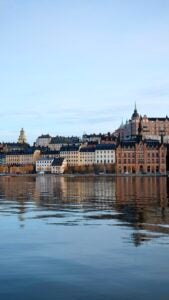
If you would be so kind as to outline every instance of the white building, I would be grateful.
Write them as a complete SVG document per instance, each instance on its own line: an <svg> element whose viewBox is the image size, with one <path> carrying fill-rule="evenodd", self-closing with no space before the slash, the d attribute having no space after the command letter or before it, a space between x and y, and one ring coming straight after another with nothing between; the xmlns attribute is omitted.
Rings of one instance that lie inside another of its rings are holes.
<svg viewBox="0 0 169 300"><path fill-rule="evenodd" d="M115 162L115 156L116 158L115 152L116 146L113 144L100 144L96 146L95 153L95 164L114 164Z"/></svg>
<svg viewBox="0 0 169 300"><path fill-rule="evenodd" d="M52 138L49 134L45 134L47 135L42 135L37 138L35 145L37 147L48 147L49 144Z"/></svg>
<svg viewBox="0 0 169 300"><path fill-rule="evenodd" d="M40 159L36 161L36 172L42 172L40 171L47 172L51 172L51 166L54 159L55 158L40 158Z"/></svg>

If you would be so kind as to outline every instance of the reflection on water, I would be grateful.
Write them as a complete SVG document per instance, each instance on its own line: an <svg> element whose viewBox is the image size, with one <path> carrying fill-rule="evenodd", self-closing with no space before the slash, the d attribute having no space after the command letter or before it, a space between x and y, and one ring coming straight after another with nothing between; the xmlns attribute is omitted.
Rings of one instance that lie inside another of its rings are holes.
<svg viewBox="0 0 169 300"><path fill-rule="evenodd" d="M38 219L45 220L46 224L65 225L99 225L132 226L135 230L131 237L136 246L155 237L161 236L161 234L169 234L169 210L168 206L169 192L167 178L163 177L111 177L68 177L42 176L30 177L3 177L0 181L0 216L9 216L13 214L18 214L18 218L25 226L28 219Z"/></svg>
<svg viewBox="0 0 169 300"><path fill-rule="evenodd" d="M168 283L168 268L160 278L157 274L163 270L169 257L168 253L169 237L169 180L163 177L59 177L49 176L0 177L0 223L1 227L0 240L0 267L4 274L0 276L0 299L57 299L83 299L130 299L135 296L139 299L157 299L168 299L169 294ZM161 294L158 285L156 291L151 286L159 281L165 292ZM152 266L155 270L152 276L151 271ZM96 281L101 282L98 289ZM23 271L17 271L17 265ZM25 296L25 285L28 290ZM131 285L135 280L135 288ZM144 283L149 282L148 288ZM7 288L9 283L12 288ZM138 288L141 289L138 296ZM88 271L91 275L88 278Z"/></svg>

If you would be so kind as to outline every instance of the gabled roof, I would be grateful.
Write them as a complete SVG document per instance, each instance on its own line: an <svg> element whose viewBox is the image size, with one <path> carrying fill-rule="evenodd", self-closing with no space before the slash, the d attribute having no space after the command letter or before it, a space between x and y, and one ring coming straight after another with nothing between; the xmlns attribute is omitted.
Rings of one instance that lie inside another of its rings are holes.
<svg viewBox="0 0 169 300"><path fill-rule="evenodd" d="M54 158L53 163L52 161L52 166L62 166L64 159L65 158Z"/></svg>

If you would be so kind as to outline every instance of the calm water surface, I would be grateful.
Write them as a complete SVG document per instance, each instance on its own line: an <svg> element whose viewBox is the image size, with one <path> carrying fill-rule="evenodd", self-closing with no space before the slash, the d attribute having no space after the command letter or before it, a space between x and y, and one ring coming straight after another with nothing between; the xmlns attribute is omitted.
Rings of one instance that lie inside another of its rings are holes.
<svg viewBox="0 0 169 300"><path fill-rule="evenodd" d="M34 177L29 176L25 177L0 177L0 300L7 300L37 300L70 299L74 300L99 299L126 299L154 299L169 299L169 185L167 178L143 177L138 178L88 177L70 177L40 176Z"/></svg>

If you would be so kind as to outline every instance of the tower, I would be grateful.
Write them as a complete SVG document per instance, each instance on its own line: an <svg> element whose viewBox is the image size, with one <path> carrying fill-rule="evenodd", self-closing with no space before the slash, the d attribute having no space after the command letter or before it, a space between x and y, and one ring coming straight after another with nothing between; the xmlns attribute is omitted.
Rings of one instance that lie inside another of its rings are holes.
<svg viewBox="0 0 169 300"><path fill-rule="evenodd" d="M25 133L23 127L20 132L19 138L18 139L18 143L23 144L25 144L27 142Z"/></svg>

